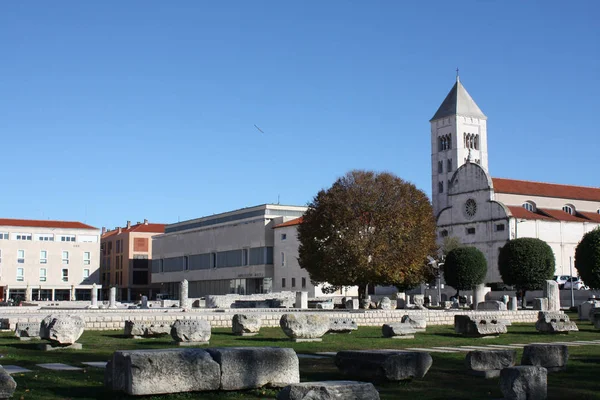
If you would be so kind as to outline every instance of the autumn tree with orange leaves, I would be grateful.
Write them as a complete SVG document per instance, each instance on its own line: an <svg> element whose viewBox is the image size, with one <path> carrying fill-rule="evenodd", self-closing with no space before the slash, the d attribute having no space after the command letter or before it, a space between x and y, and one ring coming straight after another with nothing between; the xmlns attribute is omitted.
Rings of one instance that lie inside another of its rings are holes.
<svg viewBox="0 0 600 400"><path fill-rule="evenodd" d="M309 205L298 230L300 266L308 271L313 284L327 283L333 287L358 286L360 299L366 298L368 285L388 285L411 286L429 279L426 257L436 252L436 226L431 205L425 193L412 184L390 173L358 170L353 170L337 180L329 189L320 191Z"/></svg>

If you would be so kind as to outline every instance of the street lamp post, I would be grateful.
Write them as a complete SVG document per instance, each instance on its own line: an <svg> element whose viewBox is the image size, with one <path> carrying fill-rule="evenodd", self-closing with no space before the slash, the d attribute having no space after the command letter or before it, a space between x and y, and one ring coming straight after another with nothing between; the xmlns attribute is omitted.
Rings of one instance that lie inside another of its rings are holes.
<svg viewBox="0 0 600 400"><path fill-rule="evenodd" d="M571 307L574 307L574 294L573 290L574 282L571 282L570 288L571 294ZM570 278L571 280L573 276L572 267L572 257L569 257L570 273Z"/></svg>

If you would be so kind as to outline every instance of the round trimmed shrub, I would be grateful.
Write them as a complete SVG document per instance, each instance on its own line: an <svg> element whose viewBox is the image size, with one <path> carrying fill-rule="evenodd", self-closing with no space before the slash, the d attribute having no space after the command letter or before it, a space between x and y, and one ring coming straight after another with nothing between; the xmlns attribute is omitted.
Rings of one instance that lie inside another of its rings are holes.
<svg viewBox="0 0 600 400"><path fill-rule="evenodd" d="M584 283L592 289L600 289L600 228L597 228L585 234L577 246L575 253L575 267Z"/></svg>
<svg viewBox="0 0 600 400"><path fill-rule="evenodd" d="M518 238L507 242L500 250L498 261L498 266L503 282L508 285L515 286L519 291L538 290L542 289L546 280L552 279L555 271L555 256L550 246L545 242L536 238Z"/></svg>
<svg viewBox="0 0 600 400"><path fill-rule="evenodd" d="M481 251L474 247L459 247L450 251L447 255L444 264L444 275L446 283L459 291L462 290L470 290L477 285L481 284L485 279L487 271L487 262L485 256Z"/></svg>

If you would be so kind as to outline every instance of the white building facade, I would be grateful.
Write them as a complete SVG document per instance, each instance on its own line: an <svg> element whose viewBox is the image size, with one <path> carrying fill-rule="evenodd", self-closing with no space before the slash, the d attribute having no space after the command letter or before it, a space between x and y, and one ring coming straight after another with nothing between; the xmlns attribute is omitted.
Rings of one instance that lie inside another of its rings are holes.
<svg viewBox="0 0 600 400"><path fill-rule="evenodd" d="M30 301L43 300L90 300L92 284L99 283L100 230L79 222L32 220L0 219L0 299L18 299Z"/></svg>
<svg viewBox="0 0 600 400"><path fill-rule="evenodd" d="M488 169L487 144L487 119L457 78L456 83L431 120L432 178L432 204L437 217L439 241L443 241L445 237L454 236L466 245L475 246L485 254L488 262L487 283L502 282L497 265L499 250L508 240L521 237L533 237L546 241L554 251L556 262L556 275L569 275L575 249L584 234L600 225L600 188L573 186L497 178L491 178Z"/></svg>

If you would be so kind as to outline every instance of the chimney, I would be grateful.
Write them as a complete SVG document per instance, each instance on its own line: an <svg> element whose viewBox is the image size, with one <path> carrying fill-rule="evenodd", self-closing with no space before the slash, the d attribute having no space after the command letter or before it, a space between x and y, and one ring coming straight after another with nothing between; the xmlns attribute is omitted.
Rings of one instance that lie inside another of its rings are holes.
<svg viewBox="0 0 600 400"><path fill-rule="evenodd" d="M148 219L144 219L144 225L148 225Z"/></svg>
<svg viewBox="0 0 600 400"><path fill-rule="evenodd" d="M131 221L127 221L127 229L130 229L131 227Z"/></svg>
<svg viewBox="0 0 600 400"><path fill-rule="evenodd" d="M104 235L106 232L106 227L102 227L101 231L101 235Z"/></svg>
<svg viewBox="0 0 600 400"><path fill-rule="evenodd" d="M120 227L118 227L118 234L121 234L122 232L122 228Z"/></svg>

